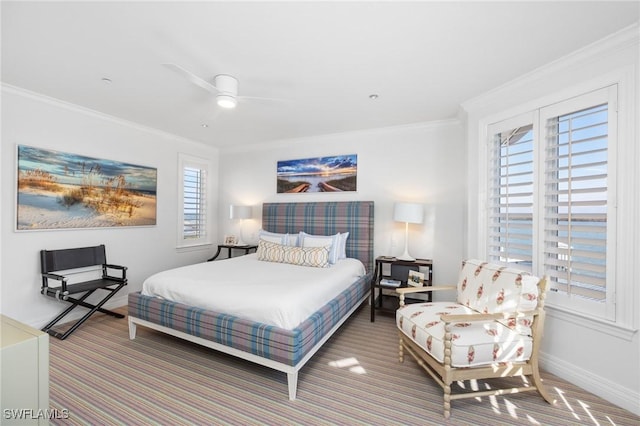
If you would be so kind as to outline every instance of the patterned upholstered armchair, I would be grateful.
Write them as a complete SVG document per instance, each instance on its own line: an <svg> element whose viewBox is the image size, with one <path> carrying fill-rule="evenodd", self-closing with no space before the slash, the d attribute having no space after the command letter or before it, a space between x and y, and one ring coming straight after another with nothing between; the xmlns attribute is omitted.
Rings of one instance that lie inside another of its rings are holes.
<svg viewBox="0 0 640 426"><path fill-rule="evenodd" d="M529 391L536 391L549 403L555 403L543 386L538 367L538 355L544 323L544 300L546 289L546 279L540 279L525 272L476 260L463 261L457 285L446 287L419 287L399 288L400 306L395 316L400 338L399 358L402 363L405 351L412 355L418 363L444 389L444 416L449 419L452 400L482 396ZM521 387L452 393L452 383L459 381L505 377L522 376L524 381ZM436 302L404 304L404 294L439 290L457 290L457 302Z"/></svg>

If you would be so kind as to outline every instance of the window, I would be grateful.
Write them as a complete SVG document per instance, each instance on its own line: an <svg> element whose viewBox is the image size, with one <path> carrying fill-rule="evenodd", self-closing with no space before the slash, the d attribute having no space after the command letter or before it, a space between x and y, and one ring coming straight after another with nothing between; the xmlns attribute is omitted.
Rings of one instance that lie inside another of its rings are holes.
<svg viewBox="0 0 640 426"><path fill-rule="evenodd" d="M179 213L179 246L187 246L203 244L208 244L208 201L207 197L208 165L205 161L181 155L179 160L180 182L180 198L182 202Z"/></svg>
<svg viewBox="0 0 640 426"><path fill-rule="evenodd" d="M609 170L614 170L616 137L616 87L612 86L562 102L489 126L488 233L487 251L489 260L513 265L541 276L548 275L550 282L549 302L565 308L602 318L614 319L615 295L614 269L615 249L615 179Z"/></svg>
<svg viewBox="0 0 640 426"><path fill-rule="evenodd" d="M528 117L523 117L524 123L516 125L513 121L501 124L506 130L494 129L490 152L490 168L494 172L489 182L489 203L491 207L489 213L488 251L490 260L510 264L517 264L519 268L531 271L533 256L533 209L534 161L533 128Z"/></svg>
<svg viewBox="0 0 640 426"><path fill-rule="evenodd" d="M546 124L547 142L545 165L546 175L544 259L545 273L550 276L554 290L599 301L606 300L606 254L607 226L608 104L604 104L548 119Z"/></svg>

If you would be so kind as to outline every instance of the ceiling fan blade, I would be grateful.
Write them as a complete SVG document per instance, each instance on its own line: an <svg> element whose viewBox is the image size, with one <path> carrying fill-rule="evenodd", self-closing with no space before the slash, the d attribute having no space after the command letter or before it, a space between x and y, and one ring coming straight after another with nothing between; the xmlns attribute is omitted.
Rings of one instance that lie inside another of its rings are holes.
<svg viewBox="0 0 640 426"><path fill-rule="evenodd" d="M288 103L292 102L292 101L288 99L276 98L262 97L244 96L237 96L238 101L254 101L271 102L284 103Z"/></svg>
<svg viewBox="0 0 640 426"><path fill-rule="evenodd" d="M201 78L191 72L180 66L176 64L170 63L164 63L162 65L186 77L189 81L198 86L214 94L218 94L219 90L212 84Z"/></svg>

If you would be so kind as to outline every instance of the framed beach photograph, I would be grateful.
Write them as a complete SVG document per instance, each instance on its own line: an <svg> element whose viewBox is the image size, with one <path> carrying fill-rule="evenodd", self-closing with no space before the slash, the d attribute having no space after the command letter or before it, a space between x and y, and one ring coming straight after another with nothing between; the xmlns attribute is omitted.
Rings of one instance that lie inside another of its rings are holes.
<svg viewBox="0 0 640 426"><path fill-rule="evenodd" d="M224 239L224 244L227 245L237 245L238 242L238 238L236 236L232 235L226 235Z"/></svg>
<svg viewBox="0 0 640 426"><path fill-rule="evenodd" d="M424 273L419 272L414 270L409 270L407 284L414 287L422 287L424 284L424 277L425 277Z"/></svg>
<svg viewBox="0 0 640 426"><path fill-rule="evenodd" d="M147 226L156 225L157 169L128 163L21 145L17 145L17 190L16 231L137 226Z"/></svg>
<svg viewBox="0 0 640 426"><path fill-rule="evenodd" d="M322 192L355 192L357 188L357 154L343 155L301 159L277 161L277 193L299 193Z"/></svg>

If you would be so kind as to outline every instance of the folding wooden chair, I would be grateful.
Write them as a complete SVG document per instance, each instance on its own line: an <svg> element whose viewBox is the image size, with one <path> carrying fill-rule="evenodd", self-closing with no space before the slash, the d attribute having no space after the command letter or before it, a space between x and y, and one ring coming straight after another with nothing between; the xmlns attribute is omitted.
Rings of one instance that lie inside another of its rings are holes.
<svg viewBox="0 0 640 426"><path fill-rule="evenodd" d="M57 250L41 250L41 265L42 281L41 294L71 303L72 305L64 311L41 330L63 341L93 314L98 311L119 318L124 318L124 315L102 308L105 303L127 284L126 272L127 267L106 263L105 245L98 246ZM63 333L51 329L77 306L81 306L91 310ZM84 301L97 290L104 290L109 293L95 305ZM101 268L101 278L71 283L72 277L81 277L94 276ZM111 269L120 271L121 277L109 275ZM61 284L54 286L49 286L49 280L56 280ZM77 298L71 296L84 293Z"/></svg>

